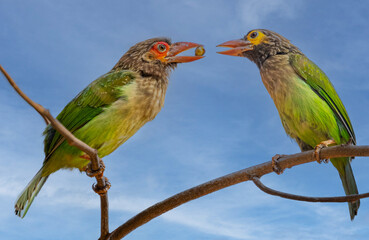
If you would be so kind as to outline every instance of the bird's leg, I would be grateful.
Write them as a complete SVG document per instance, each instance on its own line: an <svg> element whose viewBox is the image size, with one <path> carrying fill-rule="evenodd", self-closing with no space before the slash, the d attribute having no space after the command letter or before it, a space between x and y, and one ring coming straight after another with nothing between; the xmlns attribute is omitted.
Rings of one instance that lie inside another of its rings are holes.
<svg viewBox="0 0 369 240"><path fill-rule="evenodd" d="M85 171L87 176L92 177L96 177L98 184L93 184L92 188L97 194L102 195L106 194L106 192L110 189L111 185L107 178L104 176L103 175L105 169L105 165L101 158L100 160L99 158L99 167L98 169L94 171L92 168L92 166L91 162L86 166L85 166L83 170ZM90 157L86 154L85 154L80 157L87 160L90 160ZM104 187L102 187L98 185L102 185Z"/></svg>
<svg viewBox="0 0 369 240"><path fill-rule="evenodd" d="M328 159L322 159L321 161L320 157L320 153L321 149L327 147L332 144L333 144L337 143L333 140L327 140L320 142L314 149L314 151L313 156L320 165L321 162L328 163Z"/></svg>
<svg viewBox="0 0 369 240"><path fill-rule="evenodd" d="M276 154L276 155L272 157L272 168L275 173L279 175L283 173L284 169L282 169L279 165L278 161L280 158L286 156L284 155Z"/></svg>

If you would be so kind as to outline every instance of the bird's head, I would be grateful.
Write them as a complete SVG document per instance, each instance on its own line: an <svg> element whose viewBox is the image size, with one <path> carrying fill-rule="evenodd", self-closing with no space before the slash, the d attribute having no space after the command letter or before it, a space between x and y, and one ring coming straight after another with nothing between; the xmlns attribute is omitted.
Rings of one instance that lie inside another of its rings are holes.
<svg viewBox="0 0 369 240"><path fill-rule="evenodd" d="M217 46L220 47L228 47L232 49L223 51L217 53L234 56L246 57L257 64L260 67L267 58L279 54L287 54L291 52L300 52L297 47L290 43L290 41L284 37L272 31L264 29L256 29L248 32L243 38L235 40L227 41Z"/></svg>
<svg viewBox="0 0 369 240"><path fill-rule="evenodd" d="M203 58L203 56L177 56L181 53L192 48L203 46L199 44L190 42L177 42L172 44L169 38L153 38L138 43L130 48L122 57L112 70L121 69L127 69L139 72L144 76L163 77L168 75L169 70L174 69L178 63L191 62Z"/></svg>

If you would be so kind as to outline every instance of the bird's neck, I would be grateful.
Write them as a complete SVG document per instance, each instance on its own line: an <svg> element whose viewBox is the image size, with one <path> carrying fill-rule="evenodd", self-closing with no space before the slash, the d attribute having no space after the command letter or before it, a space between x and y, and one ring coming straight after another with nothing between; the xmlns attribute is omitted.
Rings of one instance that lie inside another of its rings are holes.
<svg viewBox="0 0 369 240"><path fill-rule="evenodd" d="M162 77L150 75L150 76L140 74L141 78L140 76L137 80L137 83L140 91L146 91L150 92L156 89L160 89L166 91L168 83L168 77Z"/></svg>

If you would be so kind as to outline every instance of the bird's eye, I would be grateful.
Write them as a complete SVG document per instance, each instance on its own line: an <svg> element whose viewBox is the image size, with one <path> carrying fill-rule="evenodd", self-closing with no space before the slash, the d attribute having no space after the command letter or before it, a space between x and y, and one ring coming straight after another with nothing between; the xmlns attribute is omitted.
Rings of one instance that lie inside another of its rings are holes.
<svg viewBox="0 0 369 240"><path fill-rule="evenodd" d="M163 44L158 44L157 46L157 50L162 53L166 51L167 49L167 47Z"/></svg>
<svg viewBox="0 0 369 240"><path fill-rule="evenodd" d="M250 34L250 38L254 39L255 38L258 36L258 32L254 31L256 32L253 32Z"/></svg>

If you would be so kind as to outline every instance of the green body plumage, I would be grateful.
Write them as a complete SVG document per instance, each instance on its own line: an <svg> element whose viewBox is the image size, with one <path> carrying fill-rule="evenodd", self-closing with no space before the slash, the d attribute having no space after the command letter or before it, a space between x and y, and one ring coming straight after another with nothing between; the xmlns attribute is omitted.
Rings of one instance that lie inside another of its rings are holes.
<svg viewBox="0 0 369 240"><path fill-rule="evenodd" d="M107 74L94 81L69 103L57 117L59 121L79 139L83 141L93 148L98 149L99 157L103 157L109 154L128 139L147 122L153 119L160 110L163 105L166 87L155 89L154 86L142 84L145 80L135 72L124 70L120 71L118 70ZM81 172L90 161L80 157L85 154L77 148L69 145L58 132L49 125L44 132L45 136L44 147L46 157L42 168L32 181L36 185L29 188L21 195L20 200L31 199L22 216L24 216L34 197L28 198L36 186L40 189L49 175L58 170L64 168L78 168ZM20 209L24 206L18 204Z"/></svg>
<svg viewBox="0 0 369 240"><path fill-rule="evenodd" d="M98 151L99 157L103 157L109 154L131 137L147 122L154 119L163 106L170 71L176 67L177 63L195 61L203 56L175 56L181 52L200 45L188 42L179 42L172 45L168 38L153 38L139 43L129 49L110 72L102 76L90 84L71 101L56 118L79 139ZM44 144L45 158L42 167L20 195L15 205L15 211L18 216L24 217L33 201L50 174L60 169L71 169L76 168L83 172L89 161L82 155L86 155L77 148L69 145L57 131L48 125L44 133L45 137Z"/></svg>
<svg viewBox="0 0 369 240"><path fill-rule="evenodd" d="M322 70L305 56L298 48L293 45L284 37L274 32L263 29L257 29L249 32L243 39L230 41L219 45L234 48L220 53L235 56L244 56L256 63L259 68L263 83L271 96L279 113L282 124L287 134L292 138L296 140L302 151L310 150L323 141L330 140L334 140L336 144L356 143L355 135L348 115L343 105L332 84ZM330 160L338 171L346 194L357 194L358 191L350 164L350 158L335 158ZM361 202L357 201L349 204L351 220L357 213L360 203Z"/></svg>
<svg viewBox="0 0 369 240"><path fill-rule="evenodd" d="M338 96L326 75L313 63L303 55L294 53L285 55L278 55L267 59L260 68L262 79L268 91L272 97L279 112L282 123L288 135L296 140L302 150L310 150L323 141L331 139L338 144L348 143L351 138L355 143L355 136L349 119L346 111ZM330 160L338 171L346 194L357 194L358 192L350 164L350 158L335 158ZM357 213L359 206L359 201L353 203L349 203L350 215L352 220Z"/></svg>

